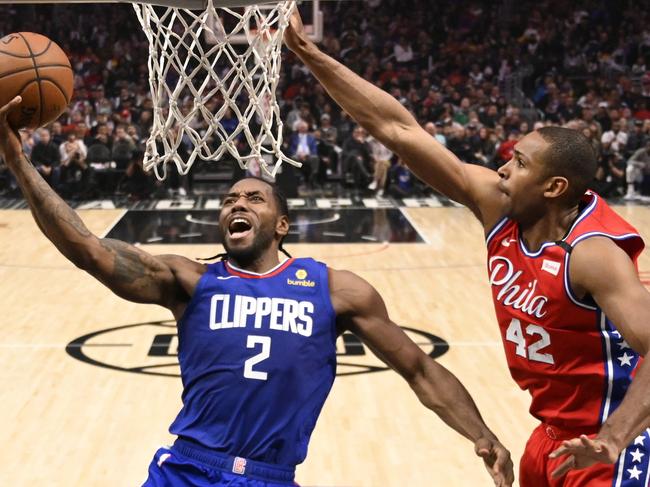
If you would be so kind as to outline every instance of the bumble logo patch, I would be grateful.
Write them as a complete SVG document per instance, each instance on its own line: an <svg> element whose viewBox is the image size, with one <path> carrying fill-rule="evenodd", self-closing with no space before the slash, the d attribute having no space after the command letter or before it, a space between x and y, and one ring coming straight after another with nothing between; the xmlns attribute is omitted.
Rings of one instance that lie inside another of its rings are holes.
<svg viewBox="0 0 650 487"><path fill-rule="evenodd" d="M287 285L306 287L312 288L315 287L315 281L307 280L308 272L304 269L298 269L295 274L296 280L291 279L287 279Z"/></svg>

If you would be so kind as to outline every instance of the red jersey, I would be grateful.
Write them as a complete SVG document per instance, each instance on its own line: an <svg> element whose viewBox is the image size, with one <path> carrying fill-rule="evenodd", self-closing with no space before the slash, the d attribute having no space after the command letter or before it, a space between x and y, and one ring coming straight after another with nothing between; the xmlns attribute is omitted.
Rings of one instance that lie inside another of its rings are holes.
<svg viewBox="0 0 650 487"><path fill-rule="evenodd" d="M521 388L532 394L531 414L545 423L562 428L596 428L618 407L632 379L640 358L629 346L593 300L586 296L582 301L574 295L570 285L569 272L571 250L579 241L596 236L608 236L627 253L635 264L644 244L637 231L620 217L595 193L589 191L584 195L578 216L562 241L544 243L537 252L529 251L520 237L519 226L508 218L501 220L488 235L488 271L498 321L511 375Z"/></svg>

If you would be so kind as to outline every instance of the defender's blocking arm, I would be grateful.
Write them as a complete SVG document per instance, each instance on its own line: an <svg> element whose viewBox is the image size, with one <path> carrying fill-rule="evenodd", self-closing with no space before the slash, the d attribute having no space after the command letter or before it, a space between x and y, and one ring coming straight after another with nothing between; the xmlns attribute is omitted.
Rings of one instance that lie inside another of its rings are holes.
<svg viewBox="0 0 650 487"><path fill-rule="evenodd" d="M357 335L383 361L404 377L423 405L435 412L444 422L474 443L476 454L483 458L487 469L497 486L511 486L514 478L513 466L509 453L485 424L470 394L454 375L423 352L389 317L383 300L377 291L367 282L351 272L329 269L331 300L338 317L339 325Z"/></svg>
<svg viewBox="0 0 650 487"><path fill-rule="evenodd" d="M53 243L62 254L78 267L87 271L120 296L131 301L159 304L171 308L183 291L178 284L170 263L177 261L178 257L155 257L133 246L117 240L99 238L90 232L74 210L57 195L24 155L19 136L7 123L7 112L21 102L19 97L0 109L0 153L16 179L37 224L46 237Z"/></svg>
<svg viewBox="0 0 650 487"><path fill-rule="evenodd" d="M310 70L337 103L371 134L383 144L402 158L418 177L445 195L469 207L485 226L490 226L500 218L502 212L498 197L500 193L496 185L499 179L498 173L482 167L463 163L451 152L433 138L420 126L412 115L394 97L365 80L340 63L321 51L306 35L299 14L295 10L285 33L284 39L286 44Z"/></svg>

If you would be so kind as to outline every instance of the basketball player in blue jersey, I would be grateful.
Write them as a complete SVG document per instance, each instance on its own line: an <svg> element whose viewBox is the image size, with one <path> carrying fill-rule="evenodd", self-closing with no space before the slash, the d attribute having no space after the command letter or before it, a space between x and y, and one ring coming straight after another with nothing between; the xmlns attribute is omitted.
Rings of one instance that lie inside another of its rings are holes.
<svg viewBox="0 0 650 487"><path fill-rule="evenodd" d="M245 486L268 487L293 485L295 466L305 459L310 436L336 374L336 337L347 329L362 339L380 358L405 378L422 403L474 444L476 454L482 458L496 486L512 486L513 468L509 453L485 425L471 397L455 376L429 357L390 319L381 297L371 285L351 272L334 270L309 258L279 260L278 253L290 228L286 201L274 186L254 177L237 182L225 197L219 219L226 254L221 262L207 265L176 255L153 256L141 249L117 240L96 237L89 231L75 212L48 186L23 153L19 139L6 122L7 111L19 102L18 98L0 110L0 152L17 181L40 229L70 261L99 280L116 294L130 301L158 304L169 309L177 321L179 341L178 353L183 383L183 407L169 430L178 437L173 446L158 450L151 464L145 486Z"/></svg>

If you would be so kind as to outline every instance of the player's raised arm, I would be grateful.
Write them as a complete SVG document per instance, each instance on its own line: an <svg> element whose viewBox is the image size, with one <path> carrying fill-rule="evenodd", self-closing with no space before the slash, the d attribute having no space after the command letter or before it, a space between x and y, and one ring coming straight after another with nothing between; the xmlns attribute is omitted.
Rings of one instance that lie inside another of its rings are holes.
<svg viewBox="0 0 650 487"><path fill-rule="evenodd" d="M618 350L622 364L633 367L637 359L631 350L646 358L636 370L635 376L620 405L607 419L595 438L580 437L567 441L550 456L554 458L564 458L563 462L553 474L558 477L570 470L584 468L597 463L615 463L621 451L646 429L650 427L650 362L646 357L650 349L650 294L640 281L632 259L615 243L607 237L593 237L578 244L571 255L570 277L572 287L579 297L583 294L592 296L607 318L613 322L624 339L623 347Z"/></svg>
<svg viewBox="0 0 650 487"><path fill-rule="evenodd" d="M7 112L21 101L18 97L0 109L0 154L15 177L37 224L46 237L53 243L62 254L78 267L87 271L120 296L133 301L158 304L172 308L183 291L179 286L172 267L180 267L176 264L179 257L155 257L133 246L117 240L98 238L89 231L74 210L67 205L52 189L27 159L23 152L19 136L7 123Z"/></svg>
<svg viewBox="0 0 650 487"><path fill-rule="evenodd" d="M320 50L305 34L299 14L295 10L284 36L285 43L311 71L337 103L371 134L383 144L402 158L418 177L445 195L469 207L486 226L491 226L501 215L497 184L499 177L496 172L482 167L462 163L454 154L439 143L424 130L410 113L394 97L365 80Z"/></svg>
<svg viewBox="0 0 650 487"><path fill-rule="evenodd" d="M485 424L470 394L455 376L427 355L389 318L383 299L369 283L351 272L329 269L331 299L341 327L354 333L383 361L404 377L423 405L432 410L451 427L474 443L476 454L483 458L487 469L497 486L511 486L514 479L513 468L509 453Z"/></svg>

